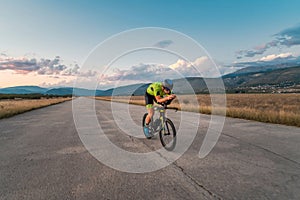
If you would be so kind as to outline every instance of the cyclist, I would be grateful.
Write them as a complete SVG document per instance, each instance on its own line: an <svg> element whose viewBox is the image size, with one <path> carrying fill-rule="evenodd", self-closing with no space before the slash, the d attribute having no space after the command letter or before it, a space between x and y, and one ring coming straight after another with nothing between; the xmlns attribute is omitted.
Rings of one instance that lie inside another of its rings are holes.
<svg viewBox="0 0 300 200"><path fill-rule="evenodd" d="M147 89L146 88L145 98L146 106L148 113L147 117L146 118L144 127L144 131L147 137L147 138L151 138L151 136L149 132L149 124L154 113L153 104L154 102L159 103L167 103L169 104L175 97L176 99L176 95L172 93L173 85L173 81L169 79L166 79L162 82L155 82L149 85Z"/></svg>

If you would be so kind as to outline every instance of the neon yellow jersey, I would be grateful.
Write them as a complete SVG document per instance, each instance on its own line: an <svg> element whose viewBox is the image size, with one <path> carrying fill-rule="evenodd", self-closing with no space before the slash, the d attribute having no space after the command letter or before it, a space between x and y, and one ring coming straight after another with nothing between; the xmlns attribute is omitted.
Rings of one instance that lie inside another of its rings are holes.
<svg viewBox="0 0 300 200"><path fill-rule="evenodd" d="M162 83L160 82L153 82L155 83L150 84L147 89L147 93L153 96L159 96L163 97L165 95L169 95L165 93L162 88ZM171 92L172 94L172 91Z"/></svg>

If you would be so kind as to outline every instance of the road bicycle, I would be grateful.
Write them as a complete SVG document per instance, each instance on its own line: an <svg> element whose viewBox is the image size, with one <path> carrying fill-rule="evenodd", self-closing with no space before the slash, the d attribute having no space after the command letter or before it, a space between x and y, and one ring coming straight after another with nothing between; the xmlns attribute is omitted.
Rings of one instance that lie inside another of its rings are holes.
<svg viewBox="0 0 300 200"><path fill-rule="evenodd" d="M153 117L152 117L151 121L149 125L149 132L151 136L149 137L144 133L147 139L151 139L156 133L159 133L159 137L162 145L165 149L171 151L175 148L176 142L176 130L174 125L172 121L168 118L165 115L167 109L172 109L176 111L179 109L171 107L167 107L167 104L160 104L160 106L154 106L154 114L153 116L155 116L155 112L159 112L159 117ZM148 113L145 113L142 120L142 124L143 132L144 130L145 120Z"/></svg>

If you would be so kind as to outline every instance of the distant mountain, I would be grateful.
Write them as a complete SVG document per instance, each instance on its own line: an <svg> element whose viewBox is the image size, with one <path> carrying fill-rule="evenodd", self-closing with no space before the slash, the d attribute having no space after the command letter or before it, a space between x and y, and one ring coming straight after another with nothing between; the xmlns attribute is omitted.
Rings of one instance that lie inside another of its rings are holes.
<svg viewBox="0 0 300 200"><path fill-rule="evenodd" d="M80 88L63 87L61 88L56 88L48 90L43 94L56 95L67 95L84 96L95 96L95 91L93 90L84 89Z"/></svg>
<svg viewBox="0 0 300 200"><path fill-rule="evenodd" d="M292 67L280 69L265 71L254 72L241 74L237 73L234 73L223 76L223 80L226 87L226 88L230 89L241 87L253 87L261 85L277 85L279 88L281 84L283 86L282 87L290 85L296 85L300 84L300 66L296 66L298 67Z"/></svg>
<svg viewBox="0 0 300 200"><path fill-rule="evenodd" d="M262 61L252 62L246 63L248 62L236 64L235 67L244 67L241 69L231 74L237 75L238 74L244 74L258 72L272 71L274 70L287 68L291 67L300 66L300 57L296 57L298 58L290 59L286 59L282 60L282 58L278 58L271 61Z"/></svg>
<svg viewBox="0 0 300 200"><path fill-rule="evenodd" d="M101 91L97 90L96 95L97 96L114 96L131 95L144 95L145 93L146 88L148 87L150 83L146 84L135 84L126 86L122 86L115 88L110 89L103 91Z"/></svg>
<svg viewBox="0 0 300 200"><path fill-rule="evenodd" d="M252 67L229 74L222 77L222 79L211 78L191 77L173 80L174 82L174 92L177 94L209 93L208 86L222 92L225 88L214 88L218 85L224 84L227 92L235 92L240 91L251 92L259 92L264 91L271 92L282 91L283 87L286 90L300 92L300 65L295 67L282 68L278 66L276 67L267 67L257 71L259 68L254 69ZM35 86L19 86L0 89L0 93L7 94L29 94L36 93L52 95L70 95L74 94L77 96L103 96L144 95L145 92L150 83L146 83L144 84L136 84L118 87L106 90L91 90L79 88L66 87L49 89Z"/></svg>
<svg viewBox="0 0 300 200"><path fill-rule="evenodd" d="M53 95L69 95L73 94L73 88L53 88L55 89L51 89L45 92L44 94Z"/></svg>
<svg viewBox="0 0 300 200"><path fill-rule="evenodd" d="M28 94L39 93L43 94L44 93L48 90L47 88L43 88L36 86L17 86L15 87L11 87L0 89L0 93L5 94Z"/></svg>
<svg viewBox="0 0 300 200"><path fill-rule="evenodd" d="M49 89L50 88L44 88L36 86L18 86L14 87L11 87L0 89L0 94L36 94L55 95L70 95L74 94L78 96L94 96L95 94L95 91L93 90L92 90L77 88L66 87ZM96 92L100 92L102 91L98 90Z"/></svg>
<svg viewBox="0 0 300 200"><path fill-rule="evenodd" d="M187 78L173 80L174 82L174 92L177 94L183 94L219 92L224 92L224 88L219 88L223 83L227 92L242 92L240 91L249 92L285 92L300 92L300 65L295 67L281 68L276 67L273 69L264 70L256 72L240 73L236 73L228 74L222 77L222 79L216 78L187 77ZM215 91L211 91L212 88ZM209 85L210 91L208 88Z"/></svg>
<svg viewBox="0 0 300 200"><path fill-rule="evenodd" d="M200 93L207 92L207 87L205 81L206 79L199 77L188 77L186 78L173 80L174 84L174 93L179 94L185 94Z"/></svg>
<svg viewBox="0 0 300 200"><path fill-rule="evenodd" d="M184 94L201 93L208 92L206 85L207 82L210 83L215 81L215 79L205 79L198 77L188 77L186 78L173 80L174 84L174 93L179 94ZM137 84L118 87L110 89L103 91L98 91L96 92L96 96L136 96L144 95L146 90L150 84L151 83L147 83L145 84Z"/></svg>

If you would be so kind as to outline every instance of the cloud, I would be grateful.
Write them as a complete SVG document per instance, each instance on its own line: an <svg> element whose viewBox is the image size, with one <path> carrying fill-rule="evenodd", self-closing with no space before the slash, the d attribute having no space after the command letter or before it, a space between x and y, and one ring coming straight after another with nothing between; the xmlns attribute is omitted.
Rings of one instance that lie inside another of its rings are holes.
<svg viewBox="0 0 300 200"><path fill-rule="evenodd" d="M38 67L37 73L41 75L51 75L55 74L57 75L59 74L68 68L66 65L61 64L60 57L58 56L53 59L54 60L46 59L41 59L40 61L36 61L35 65Z"/></svg>
<svg viewBox="0 0 300 200"><path fill-rule="evenodd" d="M77 65L76 63L74 67L70 67L64 70L64 72L63 70L61 74L65 76L69 76L78 75L79 73L80 68L78 64Z"/></svg>
<svg viewBox="0 0 300 200"><path fill-rule="evenodd" d="M2 57L7 57L7 54L3 52L1 52L0 55Z"/></svg>
<svg viewBox="0 0 300 200"><path fill-rule="evenodd" d="M252 49L248 50L241 50L236 52L236 59L240 59L244 57L253 57L257 55L260 55L264 53L269 49L274 47L278 47L279 48L283 46L287 47L291 47L296 45L300 45L300 24L297 25L297 26L283 30L278 33L272 36L276 38L271 41L261 45L257 46Z"/></svg>
<svg viewBox="0 0 300 200"><path fill-rule="evenodd" d="M267 49L260 49L256 50L241 50L236 53L238 54L237 58L240 59L244 57L254 57L254 56L263 54L266 50Z"/></svg>
<svg viewBox="0 0 300 200"><path fill-rule="evenodd" d="M262 57L254 61L246 62L237 62L232 65L237 68L254 67L266 67L271 66L276 67L274 66L285 67L289 67L296 66L300 65L300 56L298 57L293 56L292 53L284 53L280 54L273 54Z"/></svg>
<svg viewBox="0 0 300 200"><path fill-rule="evenodd" d="M173 69L183 70L183 69L185 70L193 66L197 66L198 67L203 66L201 67L205 66L209 66L206 64L210 63L209 59L207 58L209 57L203 56L198 58L193 62L189 62L185 60L180 59L175 63L170 65L169 67Z"/></svg>
<svg viewBox="0 0 300 200"><path fill-rule="evenodd" d="M300 24L298 24L298 26L286 29L274 35L275 37L276 35L277 40L280 45L283 45L289 47L296 45L300 45Z"/></svg>
<svg viewBox="0 0 300 200"><path fill-rule="evenodd" d="M258 60L261 61L271 61L276 59L287 58L293 58L293 57L292 53L284 53L280 54L277 55L275 54L270 54L272 55L265 56Z"/></svg>
<svg viewBox="0 0 300 200"><path fill-rule="evenodd" d="M98 72L90 70L86 71L80 71L80 68L78 64L68 66L62 63L61 57L57 56L53 59L43 59L45 58L40 59L23 57L16 58L12 57L8 57L5 53L5 56L0 57L0 70L11 70L18 74L23 74L25 75L30 73L34 73L38 75L45 75L68 76L80 76L85 77L96 76Z"/></svg>
<svg viewBox="0 0 300 200"><path fill-rule="evenodd" d="M130 67L130 69L126 69L122 70L120 69L115 69L113 73L104 75L101 76L100 79L102 83L112 83L118 81L134 81L132 80L139 82L139 81L143 82L147 82L156 81L161 79L160 77L164 76L166 74L170 71L172 71L171 69L163 65L157 64L144 64L142 63L138 65Z"/></svg>
<svg viewBox="0 0 300 200"><path fill-rule="evenodd" d="M172 40L164 40L160 41L158 43L154 44L155 47L164 48L165 48L171 45L173 42Z"/></svg>
<svg viewBox="0 0 300 200"><path fill-rule="evenodd" d="M48 59L44 59L38 60L34 58L29 59L24 57L18 58L10 58L12 57L5 58L1 58L0 61L0 70L12 70L16 72L17 73L23 74L27 74L32 72L36 72L38 74L45 74L49 75L58 74L67 68L65 65L60 64L60 57L56 56L53 60Z"/></svg>
<svg viewBox="0 0 300 200"><path fill-rule="evenodd" d="M118 84L138 83L145 82L150 82L161 81L166 78L174 79L178 78L187 77L193 77L197 76L208 77L219 77L220 75L219 71L217 70L215 66L208 57L204 56L196 59L192 62L187 61L182 59L178 59L175 63L169 65L159 64L146 64L142 63L138 65L132 66L128 69L114 69L113 73L101 75L99 79L99 85L104 86ZM222 71L228 71L230 67L226 67L226 70Z"/></svg>
<svg viewBox="0 0 300 200"><path fill-rule="evenodd" d="M170 65L169 67L174 70L175 70L180 74L183 76L197 76L202 75L200 76L206 77L217 76L216 71L216 69L210 59L206 56L203 56L196 59L194 60L196 61L191 62L184 60L180 59L175 63ZM200 71L200 75L199 73Z"/></svg>

